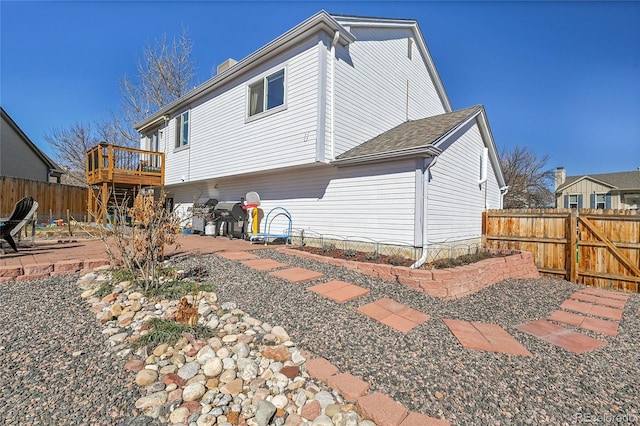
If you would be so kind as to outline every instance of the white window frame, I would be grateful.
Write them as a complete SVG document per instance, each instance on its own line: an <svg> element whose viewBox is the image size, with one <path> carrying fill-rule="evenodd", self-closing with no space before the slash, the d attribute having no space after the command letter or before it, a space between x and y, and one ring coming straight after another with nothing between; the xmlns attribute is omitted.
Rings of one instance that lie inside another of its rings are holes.
<svg viewBox="0 0 640 426"><path fill-rule="evenodd" d="M579 194L569 194L569 202L568 204L569 208L574 209L574 208L577 209L579 204ZM575 198L575 201L572 200Z"/></svg>
<svg viewBox="0 0 640 426"><path fill-rule="evenodd" d="M246 121L249 122L261 117L267 116L285 109L287 108L287 67L285 66L274 71L266 73L260 77L248 83L246 89ZM282 104L267 108L268 96L268 79L280 73L283 73L282 92ZM262 83L262 111L251 114L251 98L252 88L261 83Z"/></svg>
<svg viewBox="0 0 640 426"><path fill-rule="evenodd" d="M595 196L595 208L598 209L605 209L606 207L606 194L604 193L596 193ZM598 200L601 196L602 201Z"/></svg>
<svg viewBox="0 0 640 426"><path fill-rule="evenodd" d="M190 137L191 123L190 114L190 110L186 110L181 113L175 117L175 138L174 149L177 150L185 149L189 147ZM186 134L185 136L184 127L185 115L186 117Z"/></svg>

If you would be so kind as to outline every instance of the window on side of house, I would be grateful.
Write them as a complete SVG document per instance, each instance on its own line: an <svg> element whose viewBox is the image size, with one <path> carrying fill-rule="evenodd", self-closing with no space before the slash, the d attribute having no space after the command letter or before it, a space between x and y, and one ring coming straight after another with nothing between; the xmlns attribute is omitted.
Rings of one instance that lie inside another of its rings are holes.
<svg viewBox="0 0 640 426"><path fill-rule="evenodd" d="M605 209L606 207L606 194L595 194L595 208L598 209Z"/></svg>
<svg viewBox="0 0 640 426"><path fill-rule="evenodd" d="M176 126L175 147L176 149L188 146L189 142L189 111L186 111L176 117Z"/></svg>
<svg viewBox="0 0 640 426"><path fill-rule="evenodd" d="M285 89L284 78L285 80L285 71L282 69L259 80L249 85L248 108L248 113L249 117L262 113L282 105L284 105Z"/></svg>

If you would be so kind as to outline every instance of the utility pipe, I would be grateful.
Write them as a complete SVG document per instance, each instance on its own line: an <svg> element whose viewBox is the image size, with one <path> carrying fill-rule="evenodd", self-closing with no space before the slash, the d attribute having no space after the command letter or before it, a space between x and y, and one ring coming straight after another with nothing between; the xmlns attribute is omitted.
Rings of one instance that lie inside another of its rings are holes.
<svg viewBox="0 0 640 426"><path fill-rule="evenodd" d="M428 166L425 169L423 189L423 202L424 208L423 217L423 246L422 248L423 252L421 258L419 259L410 266L411 269L415 269L418 268L424 264L426 260L428 255L427 232L427 221L428 215L427 211L428 205L428 192L427 188L431 169L437 162L438 157L434 156Z"/></svg>

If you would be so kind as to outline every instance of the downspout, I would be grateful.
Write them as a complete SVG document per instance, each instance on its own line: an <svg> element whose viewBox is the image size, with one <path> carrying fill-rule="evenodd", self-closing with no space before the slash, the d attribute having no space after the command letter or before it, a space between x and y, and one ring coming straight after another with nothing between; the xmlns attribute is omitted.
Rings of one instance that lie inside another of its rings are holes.
<svg viewBox="0 0 640 426"><path fill-rule="evenodd" d="M428 240L427 229L428 231L427 223L428 213L427 215L428 201L428 184L430 172L431 168L437 163L438 156L434 156L429 164L425 169L423 191L424 212L423 213L423 231L422 229L423 237L423 243L422 250L423 252L421 258L419 259L410 266L411 269L415 269L418 268L424 264L427 258L428 254Z"/></svg>
<svg viewBox="0 0 640 426"><path fill-rule="evenodd" d="M331 150L330 155L331 159L335 159L335 125L334 121L335 99L334 95L335 93L335 81L334 77L335 73L335 47L338 41L340 36L340 31L335 31L333 39L331 43L330 53L331 69L330 67L331 90L331 97L330 120L330 132L331 136L330 143Z"/></svg>
<svg viewBox="0 0 640 426"><path fill-rule="evenodd" d="M508 192L510 187L508 186L504 186L499 189L501 193L500 204L500 209L502 209L504 205L504 197Z"/></svg>

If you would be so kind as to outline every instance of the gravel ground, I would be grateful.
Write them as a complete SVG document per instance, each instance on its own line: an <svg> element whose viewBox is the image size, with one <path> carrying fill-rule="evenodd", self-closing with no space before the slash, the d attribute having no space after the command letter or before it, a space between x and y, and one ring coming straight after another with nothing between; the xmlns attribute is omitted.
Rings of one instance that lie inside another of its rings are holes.
<svg viewBox="0 0 640 426"><path fill-rule="evenodd" d="M0 381L0 418L4 425L100 425L125 424L135 409L134 401L141 396L134 382L136 374L122 370L126 361L109 351L101 326L89 311L87 303L79 298L80 292L76 285L77 275L35 281L0 283L0 293L2 300L0 311L0 363L2 370Z"/></svg>
<svg viewBox="0 0 640 426"><path fill-rule="evenodd" d="M626 305L618 336L614 338L580 330L584 333L608 342L607 347L576 355L515 329L515 325L546 317L574 292L583 286L557 279L507 280L466 298L450 302L427 296L401 284L385 281L346 269L269 250L262 250L257 255L324 273L326 279L344 280L371 290L369 295L345 304L337 304L304 289L313 283L292 284L217 256L185 259L183 266L194 271L203 268L202 282L213 282L220 299L234 301L249 314L268 322L284 326L298 346L328 359L342 371L347 371L369 382L373 390L384 392L410 409L436 417L442 416L456 424L573 424L597 420L640 421L638 397L640 393L640 295L632 294ZM533 354L533 358L463 349L443 322L442 317L493 323L503 327ZM389 297L430 315L431 319L405 335L357 312L357 307L382 298Z"/></svg>
<svg viewBox="0 0 640 426"><path fill-rule="evenodd" d="M545 278L538 280L507 280L481 292L457 301L447 302L417 292L401 284L385 281L345 269L264 249L257 255L325 273L325 279L340 279L372 290L369 295L341 305L304 290L313 283L293 284L214 255L176 259L178 265L204 281L214 283L221 302L232 301L249 314L273 325L283 325L297 345L329 360L339 368L367 380L374 391L382 391L412 410L436 417L444 416L454 424L513 424L640 423L638 396L640 392L640 295L632 295L626 305L618 336L614 338L581 331L608 342L605 347L578 356L514 329L514 325L546 317L580 286L566 281ZM8 425L39 424L130 424L139 390L134 383L135 374L122 370L125 362L109 350L101 327L80 297L75 275L22 283L0 283L3 305L0 311L0 362L3 372L0 378L0 419ZM443 317L500 324L533 354L533 358L463 349L442 321ZM404 335L355 311L357 307L387 296L429 315L433 318Z"/></svg>

